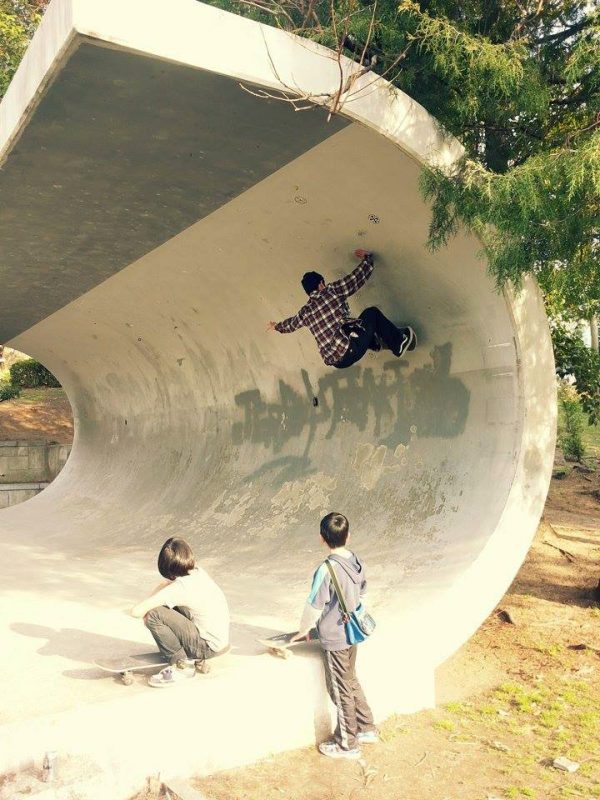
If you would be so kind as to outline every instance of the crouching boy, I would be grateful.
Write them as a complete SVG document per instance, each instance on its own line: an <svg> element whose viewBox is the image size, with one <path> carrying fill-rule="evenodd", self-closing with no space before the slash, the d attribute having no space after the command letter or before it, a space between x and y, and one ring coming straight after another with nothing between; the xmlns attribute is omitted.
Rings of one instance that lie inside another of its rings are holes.
<svg viewBox="0 0 600 800"><path fill-rule="evenodd" d="M355 672L356 646L348 646L339 600L327 564L328 560L334 570L349 613L357 609L366 590L365 568L355 554L346 548L349 535L349 522L343 514L330 513L321 520L320 537L329 550L328 559L321 564L314 574L311 591L304 610L296 639L306 638L311 628L316 626L323 653L323 660L328 693L336 708L337 723L332 739L321 744L318 748L322 754L330 757L356 759L361 757L360 745L378 741L378 735L373 722L373 716Z"/></svg>
<svg viewBox="0 0 600 800"><path fill-rule="evenodd" d="M183 679L194 677L197 665L202 667L206 660L225 653L229 648L229 612L226 599L221 589L202 568L196 565L194 555L190 546L183 538L168 538L162 547L158 557L158 569L165 581L158 586L150 597L136 605L131 611L132 616L144 619L144 623L152 635L162 655L170 665L149 679L149 685L156 687L164 687L173 685Z"/></svg>

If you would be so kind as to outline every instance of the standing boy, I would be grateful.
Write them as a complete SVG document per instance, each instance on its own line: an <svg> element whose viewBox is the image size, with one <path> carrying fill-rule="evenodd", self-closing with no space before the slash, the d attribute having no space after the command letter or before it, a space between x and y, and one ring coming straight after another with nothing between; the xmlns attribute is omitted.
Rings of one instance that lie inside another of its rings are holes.
<svg viewBox="0 0 600 800"><path fill-rule="evenodd" d="M356 646L348 646L339 601L329 573L327 562L333 567L349 613L355 611L366 591L367 584L363 565L354 553L345 548L349 535L349 522L343 514L330 513L321 520L320 529L321 540L330 550L328 560L320 565L314 575L310 594L305 606L296 640L306 638L310 629L316 625L319 638L323 651L323 660L328 693L337 710L337 725L332 739L321 744L318 748L322 754L330 757L356 759L361 757L360 745L378 741L378 735L373 722L373 716L355 672Z"/></svg>
<svg viewBox="0 0 600 800"><path fill-rule="evenodd" d="M268 323L267 330L290 333L306 325L315 339L322 358L326 365L338 368L346 368L358 362L369 349L377 351L384 345L398 357L416 348L417 336L411 327L397 327L375 306L363 310L358 319L351 319L347 299L361 288L372 274L374 267L374 254L363 249L356 249L355 254L362 262L348 275L327 285L321 274L313 271L305 273L301 281L303 287L309 298L296 315L277 323L272 321Z"/></svg>

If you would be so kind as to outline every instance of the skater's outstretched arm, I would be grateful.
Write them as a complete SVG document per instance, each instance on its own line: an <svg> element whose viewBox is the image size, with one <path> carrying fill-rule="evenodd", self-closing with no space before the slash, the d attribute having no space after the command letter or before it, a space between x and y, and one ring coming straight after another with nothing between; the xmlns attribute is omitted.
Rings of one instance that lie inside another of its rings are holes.
<svg viewBox="0 0 600 800"><path fill-rule="evenodd" d="M274 330L280 333L290 333L295 331L304 325L301 315L299 313L278 323L273 322L269 322L267 326L267 330Z"/></svg>
<svg viewBox="0 0 600 800"><path fill-rule="evenodd" d="M354 254L361 259L361 263L348 275L343 278L333 282L328 286L334 289L341 297L349 297L362 287L372 274L374 266L374 254L362 249L357 249Z"/></svg>

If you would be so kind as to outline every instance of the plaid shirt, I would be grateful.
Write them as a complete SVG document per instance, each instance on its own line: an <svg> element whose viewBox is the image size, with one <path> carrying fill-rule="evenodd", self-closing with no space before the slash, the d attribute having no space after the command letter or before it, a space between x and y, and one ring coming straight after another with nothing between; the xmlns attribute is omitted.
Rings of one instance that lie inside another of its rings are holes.
<svg viewBox="0 0 600 800"><path fill-rule="evenodd" d="M369 253L351 273L343 278L326 285L322 291L316 290L311 293L308 301L297 314L276 324L275 329L281 333L290 333L304 326L308 327L315 339L325 365L333 366L346 354L350 341L349 336L342 326L351 321L347 298L363 286L373 271L373 254Z"/></svg>

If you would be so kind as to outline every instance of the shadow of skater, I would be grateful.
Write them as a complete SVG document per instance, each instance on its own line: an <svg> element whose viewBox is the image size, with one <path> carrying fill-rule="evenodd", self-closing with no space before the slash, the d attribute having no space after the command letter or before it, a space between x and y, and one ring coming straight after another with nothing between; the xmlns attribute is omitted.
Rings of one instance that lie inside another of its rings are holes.
<svg viewBox="0 0 600 800"><path fill-rule="evenodd" d="M150 652L156 649L152 642L133 641L71 628L54 629L49 627L26 623L13 623L11 629L21 635L46 640L36 652L41 655L48 656L58 656L80 662L94 663L96 659L135 655Z"/></svg>

